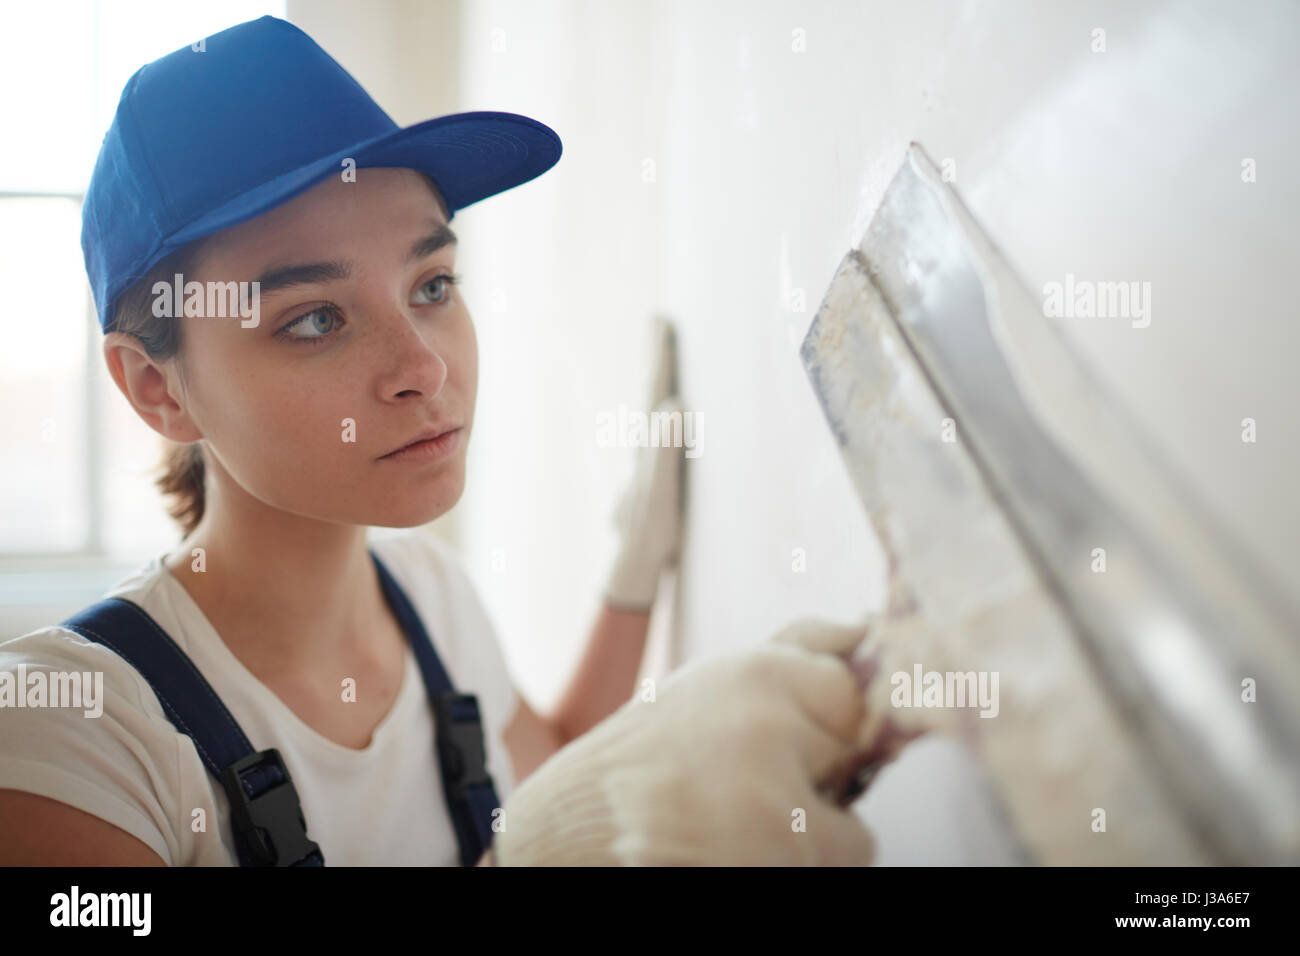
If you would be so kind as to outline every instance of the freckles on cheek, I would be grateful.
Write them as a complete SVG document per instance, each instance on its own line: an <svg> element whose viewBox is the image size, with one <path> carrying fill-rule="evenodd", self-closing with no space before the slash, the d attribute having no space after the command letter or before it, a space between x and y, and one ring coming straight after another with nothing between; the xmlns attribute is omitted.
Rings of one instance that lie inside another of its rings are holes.
<svg viewBox="0 0 1300 956"><path fill-rule="evenodd" d="M365 456L361 449L369 447L363 430L373 423L365 421L361 404L352 396L347 381L280 382L267 396L267 403L262 412L267 443L266 453L275 458L286 472L319 474L334 472Z"/></svg>
<svg viewBox="0 0 1300 956"><path fill-rule="evenodd" d="M283 508L313 510L328 503L330 496L344 491L350 484L346 476L368 462L366 435L362 406L347 382L331 377L288 376L282 368L271 371L233 375L224 390L221 436L215 436L236 478L255 496Z"/></svg>

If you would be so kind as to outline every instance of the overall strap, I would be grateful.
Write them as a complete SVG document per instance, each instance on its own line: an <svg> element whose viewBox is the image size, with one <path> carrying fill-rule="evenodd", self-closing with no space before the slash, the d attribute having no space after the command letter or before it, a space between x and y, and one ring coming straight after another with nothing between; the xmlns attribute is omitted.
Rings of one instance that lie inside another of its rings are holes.
<svg viewBox="0 0 1300 956"><path fill-rule="evenodd" d="M493 783L487 769L481 717L476 696L456 692L414 607L376 555L370 551L385 597L411 643L435 715L436 748L448 810L456 832L462 866L474 866L491 843L493 815L499 804Z"/></svg>
<svg viewBox="0 0 1300 956"><path fill-rule="evenodd" d="M230 803L237 855L241 866L324 866L324 858L318 846L308 836L296 789L277 749L256 750L205 678L170 636L137 604L122 598L106 598L61 622L61 626L109 648L133 666L151 686L172 724L190 737L209 772L221 782Z"/></svg>

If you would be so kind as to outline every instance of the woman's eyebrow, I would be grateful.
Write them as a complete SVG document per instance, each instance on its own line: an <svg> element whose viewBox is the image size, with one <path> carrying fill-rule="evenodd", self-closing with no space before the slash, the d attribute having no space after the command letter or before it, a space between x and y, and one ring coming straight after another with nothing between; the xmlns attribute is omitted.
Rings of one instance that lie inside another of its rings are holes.
<svg viewBox="0 0 1300 956"><path fill-rule="evenodd" d="M294 285L307 284L316 284L346 279L350 276L350 265L345 262L329 262L296 264L273 268L263 273L257 280L259 295L266 295Z"/></svg>
<svg viewBox="0 0 1300 956"><path fill-rule="evenodd" d="M256 279L260 295L267 295L291 286L305 284L319 284L332 281L344 280L350 277L350 263L343 261L294 264L269 269ZM414 243L410 250L409 260L414 261L428 256L450 245L458 244L458 238L446 223L436 225L433 232Z"/></svg>
<svg viewBox="0 0 1300 956"><path fill-rule="evenodd" d="M409 259L413 261L430 255L449 245L458 244L458 238L447 223L438 223L432 233L416 242L411 249Z"/></svg>

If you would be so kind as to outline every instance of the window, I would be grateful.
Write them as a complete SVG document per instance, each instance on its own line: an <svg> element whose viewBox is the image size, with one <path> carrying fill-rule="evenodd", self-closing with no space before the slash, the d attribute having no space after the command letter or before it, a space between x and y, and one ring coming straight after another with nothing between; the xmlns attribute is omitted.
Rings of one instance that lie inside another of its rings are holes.
<svg viewBox="0 0 1300 956"><path fill-rule="evenodd" d="M97 596L127 569L176 545L178 534L153 483L163 439L140 420L108 377L80 247L80 205L98 150L126 81L142 64L234 24L268 14L284 16L285 3L245 0L184 4L146 0L129 4L90 0L49 0L6 9L0 45L7 95L0 99L0 127L6 131L0 150L0 356L0 454L4 520L0 524L0 614L17 605L75 608ZM15 634L16 616L0 618L0 641Z"/></svg>

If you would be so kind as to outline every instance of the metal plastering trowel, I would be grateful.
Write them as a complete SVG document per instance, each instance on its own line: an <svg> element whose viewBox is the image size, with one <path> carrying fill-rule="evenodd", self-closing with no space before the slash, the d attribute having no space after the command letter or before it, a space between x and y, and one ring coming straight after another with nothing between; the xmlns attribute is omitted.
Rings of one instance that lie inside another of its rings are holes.
<svg viewBox="0 0 1300 956"><path fill-rule="evenodd" d="M920 147L912 145L859 247L846 255L802 345L802 358L862 502L889 560L889 598L874 635L894 669L998 674L999 704L991 710L902 710L878 680L876 704L916 725L951 729L979 754L1028 850L1039 862L1078 864L1300 863L1300 615L1181 482L1089 375Z"/></svg>

